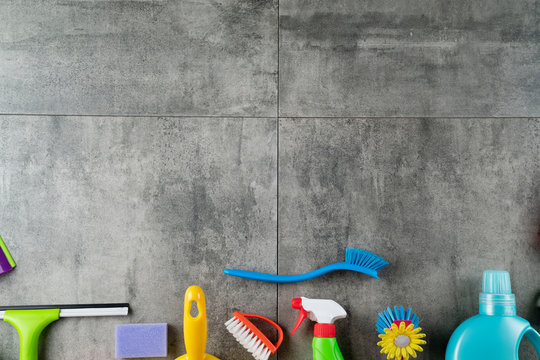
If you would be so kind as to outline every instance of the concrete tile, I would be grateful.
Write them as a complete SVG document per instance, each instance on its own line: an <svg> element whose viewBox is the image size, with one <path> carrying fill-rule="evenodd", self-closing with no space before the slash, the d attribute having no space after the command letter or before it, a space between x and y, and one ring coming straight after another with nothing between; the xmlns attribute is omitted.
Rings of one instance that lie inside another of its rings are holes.
<svg viewBox="0 0 540 360"><path fill-rule="evenodd" d="M217 2L208 0L188 1L72 1L53 0L44 2L7 0L0 5L0 113L48 114L195 115L224 115L275 116L277 98L277 0L252 1L225 0Z"/></svg>
<svg viewBox="0 0 540 360"><path fill-rule="evenodd" d="M18 264L15 270L0 278L0 305L33 304L129 302L133 312L128 318L64 319L52 325L44 334L40 359L112 359L114 355L114 325L121 323L166 322L170 324L169 360L184 354L182 327L184 293L189 285L198 284L206 291L209 328L207 351L221 358L249 360L251 356L227 333L223 323L237 310L276 317L276 286L243 281L225 276L222 270L227 266L255 266L267 272L276 272L276 119L194 118L11 117L1 116L0 124L0 232ZM5 323L0 328L0 357L5 360L18 360L18 339L14 328Z"/></svg>
<svg viewBox="0 0 540 360"><path fill-rule="evenodd" d="M436 116L509 116L538 116L540 112L540 84L537 66L540 62L540 37L537 2L533 0L502 2L494 0L470 1L463 0L373 1L338 0L334 1L304 0L281 0L280 5L280 111L282 116L395 116L399 117Z"/></svg>
<svg viewBox="0 0 540 360"><path fill-rule="evenodd" d="M411 306L422 320L429 344L420 358L426 360L443 360L448 338L459 323L478 312L477 296L480 291L482 271L488 269L506 269L511 272L513 289L518 301L518 314L533 321L535 299L539 291L540 251L537 234L540 226L540 119L282 119L280 125L279 274L295 274L344 260L346 247L370 250L388 260L392 264L380 271L380 282L362 274L347 272L333 273L315 280L279 287L279 320L290 332L298 314L289 307L292 297L333 298L349 311L349 318L337 322L338 338L346 359L383 359L376 344L378 340L375 325L378 313L388 306L397 305ZM295 336L288 338L279 359L311 360L311 340L313 325L304 325ZM536 359L531 346L522 347L520 359Z"/></svg>

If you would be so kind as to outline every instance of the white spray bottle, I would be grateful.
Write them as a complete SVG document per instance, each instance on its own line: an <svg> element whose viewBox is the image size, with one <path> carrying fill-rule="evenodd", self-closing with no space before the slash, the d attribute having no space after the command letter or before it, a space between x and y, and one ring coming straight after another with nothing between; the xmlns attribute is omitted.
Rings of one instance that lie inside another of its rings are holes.
<svg viewBox="0 0 540 360"><path fill-rule="evenodd" d="M344 360L339 347L335 335L335 328L334 321L345 318L347 315L346 311L336 302L332 300L316 299L310 299L303 297L301 298L296 298L292 300L292 308L300 310L299 316L291 335L294 334L306 317L315 322L313 345L313 360Z"/></svg>

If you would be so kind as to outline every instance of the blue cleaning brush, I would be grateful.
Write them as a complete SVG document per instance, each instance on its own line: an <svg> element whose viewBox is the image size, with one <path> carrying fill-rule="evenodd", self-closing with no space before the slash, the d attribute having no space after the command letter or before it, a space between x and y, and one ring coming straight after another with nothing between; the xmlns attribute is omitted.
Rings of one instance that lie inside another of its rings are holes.
<svg viewBox="0 0 540 360"><path fill-rule="evenodd" d="M394 306L393 311L389 306L383 313L379 313L377 324L376 323L377 331L381 334L385 334L384 329L389 329L395 321L410 321L416 329L419 325L419 319L417 315L413 313L411 308L408 308L405 312L403 306Z"/></svg>
<svg viewBox="0 0 540 360"><path fill-rule="evenodd" d="M266 282L281 283L290 283L308 280L325 274L332 271L339 270L349 270L363 273L378 279L377 271L390 264L386 260L368 251L351 248L347 248L345 262L331 264L321 268L304 274L294 275L275 275L263 273L241 270L229 269L225 269L225 274L238 277Z"/></svg>

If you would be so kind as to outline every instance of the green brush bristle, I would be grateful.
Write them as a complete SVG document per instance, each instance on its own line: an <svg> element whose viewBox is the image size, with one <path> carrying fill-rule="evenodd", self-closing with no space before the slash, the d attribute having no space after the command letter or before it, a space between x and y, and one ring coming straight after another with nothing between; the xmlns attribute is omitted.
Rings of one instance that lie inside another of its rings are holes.
<svg viewBox="0 0 540 360"><path fill-rule="evenodd" d="M366 268L371 269L376 271L390 264L389 262L378 256L368 251L359 249L351 248L346 248L346 257L345 261L348 263Z"/></svg>

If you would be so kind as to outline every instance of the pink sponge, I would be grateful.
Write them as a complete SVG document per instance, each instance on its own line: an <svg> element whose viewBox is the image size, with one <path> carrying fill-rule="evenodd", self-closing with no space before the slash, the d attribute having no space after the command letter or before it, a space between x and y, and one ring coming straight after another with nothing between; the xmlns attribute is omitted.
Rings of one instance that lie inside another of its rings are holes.
<svg viewBox="0 0 540 360"><path fill-rule="evenodd" d="M156 324L128 324L116 326L116 358L131 358L154 357L163 357L167 356L167 324L162 323Z"/></svg>

